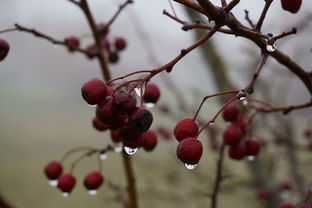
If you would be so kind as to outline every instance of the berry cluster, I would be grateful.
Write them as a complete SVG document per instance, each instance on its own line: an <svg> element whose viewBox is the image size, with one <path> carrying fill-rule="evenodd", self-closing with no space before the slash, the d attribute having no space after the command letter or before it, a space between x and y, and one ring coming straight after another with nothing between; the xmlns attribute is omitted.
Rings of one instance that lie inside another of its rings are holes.
<svg viewBox="0 0 312 208"><path fill-rule="evenodd" d="M0 62L4 60L6 57L9 51L10 47L7 41L6 41L2 39L0 39Z"/></svg>
<svg viewBox="0 0 312 208"><path fill-rule="evenodd" d="M242 140L249 122L246 118L241 117L239 108L233 103L230 103L224 110L222 115L225 121L231 122L229 126L226 129L223 134L223 143L229 146L229 157L236 160L240 160L247 156L252 159L257 155L260 149L260 145L259 141L255 138L250 138Z"/></svg>
<svg viewBox="0 0 312 208"><path fill-rule="evenodd" d="M60 162L53 160L47 164L44 170L45 174L50 181L51 186L56 186L61 190L63 194L62 195L66 197L70 194L76 183L76 178L70 173L63 173L63 167ZM89 173L84 177L84 185L90 194L96 194L97 191L104 181L104 178L102 174L98 171L93 171Z"/></svg>

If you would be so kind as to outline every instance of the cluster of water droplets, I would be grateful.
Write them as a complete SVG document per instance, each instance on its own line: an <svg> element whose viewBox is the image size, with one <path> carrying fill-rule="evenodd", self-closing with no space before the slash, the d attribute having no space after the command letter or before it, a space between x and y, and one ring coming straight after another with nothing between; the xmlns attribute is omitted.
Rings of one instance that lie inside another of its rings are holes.
<svg viewBox="0 0 312 208"><path fill-rule="evenodd" d="M139 148L132 148L124 146L124 148L125 152L129 155L132 155L136 153L138 149Z"/></svg>
<svg viewBox="0 0 312 208"><path fill-rule="evenodd" d="M198 164L192 164L194 165L190 164L184 163L186 164L184 164L187 169L192 170L196 168Z"/></svg>

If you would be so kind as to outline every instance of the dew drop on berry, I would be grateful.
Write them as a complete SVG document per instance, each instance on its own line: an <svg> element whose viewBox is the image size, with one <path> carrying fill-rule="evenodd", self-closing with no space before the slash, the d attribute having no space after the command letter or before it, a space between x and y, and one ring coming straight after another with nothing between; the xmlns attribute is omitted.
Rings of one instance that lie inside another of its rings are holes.
<svg viewBox="0 0 312 208"><path fill-rule="evenodd" d="M133 148L135 149L128 147L124 146L124 148L125 152L129 155L132 155L136 153L138 149L139 148Z"/></svg>
<svg viewBox="0 0 312 208"><path fill-rule="evenodd" d="M121 153L123 149L122 146L116 146L115 148L114 146L114 151L117 153Z"/></svg>
<svg viewBox="0 0 312 208"><path fill-rule="evenodd" d="M255 156L251 155L249 155L248 157L247 155L247 160L250 161L254 161L255 160Z"/></svg>
<svg viewBox="0 0 312 208"><path fill-rule="evenodd" d="M185 163L185 167L190 170L192 170L196 168L198 164L192 164L194 165Z"/></svg>
<svg viewBox="0 0 312 208"><path fill-rule="evenodd" d="M62 192L62 196L65 197L69 197L69 193L67 192Z"/></svg>
<svg viewBox="0 0 312 208"><path fill-rule="evenodd" d="M105 153L101 153L99 156L100 159L102 160L106 160L107 158L107 154Z"/></svg>
<svg viewBox="0 0 312 208"><path fill-rule="evenodd" d="M270 52L274 52L276 49L276 45L274 44L267 44L266 47L267 51Z"/></svg>
<svg viewBox="0 0 312 208"><path fill-rule="evenodd" d="M152 108L156 105L153 103L145 103L145 106L148 108Z"/></svg>
<svg viewBox="0 0 312 208"><path fill-rule="evenodd" d="M93 196L97 194L99 192L96 190L88 190L88 194L90 195L94 195Z"/></svg>
<svg viewBox="0 0 312 208"><path fill-rule="evenodd" d="M58 181L56 180L49 180L49 185L53 187L56 187L58 183Z"/></svg>

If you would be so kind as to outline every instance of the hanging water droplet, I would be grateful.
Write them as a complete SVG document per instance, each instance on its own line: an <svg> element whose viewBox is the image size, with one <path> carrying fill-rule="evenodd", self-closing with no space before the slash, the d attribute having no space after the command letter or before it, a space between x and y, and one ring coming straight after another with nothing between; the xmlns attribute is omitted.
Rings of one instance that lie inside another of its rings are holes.
<svg viewBox="0 0 312 208"><path fill-rule="evenodd" d="M103 160L107 159L107 154L105 153L101 153L99 156L100 159Z"/></svg>
<svg viewBox="0 0 312 208"><path fill-rule="evenodd" d="M58 182L57 180L49 180L49 185L55 187L57 186Z"/></svg>
<svg viewBox="0 0 312 208"><path fill-rule="evenodd" d="M195 165L185 163L185 167L190 170L192 170L196 168L197 166L197 164L193 164Z"/></svg>
<svg viewBox="0 0 312 208"><path fill-rule="evenodd" d="M289 198L289 196L290 194L288 190L283 190L283 192L282 190L280 194L281 198L285 199Z"/></svg>
<svg viewBox="0 0 312 208"><path fill-rule="evenodd" d="M139 148L133 148L135 149L128 147L124 146L124 148L125 152L129 155L132 155L136 153L138 149Z"/></svg>
<svg viewBox="0 0 312 208"><path fill-rule="evenodd" d="M214 124L214 122L209 122L209 126L215 125Z"/></svg>
<svg viewBox="0 0 312 208"><path fill-rule="evenodd" d="M246 106L248 105L248 100L246 99L245 98L242 102L243 105Z"/></svg>
<svg viewBox="0 0 312 208"><path fill-rule="evenodd" d="M241 101L243 101L247 99L245 98L247 97L243 96L238 99Z"/></svg>
<svg viewBox="0 0 312 208"><path fill-rule="evenodd" d="M248 161L254 161L255 160L255 156L251 155L250 154L247 158Z"/></svg>
<svg viewBox="0 0 312 208"><path fill-rule="evenodd" d="M148 108L152 108L156 105L153 103L145 103L145 106Z"/></svg>
<svg viewBox="0 0 312 208"><path fill-rule="evenodd" d="M96 190L88 190L88 194L91 195L95 195L99 192Z"/></svg>
<svg viewBox="0 0 312 208"><path fill-rule="evenodd" d="M141 94L144 94L144 92L143 88L136 88L134 89L137 95L137 96L141 97Z"/></svg>
<svg viewBox="0 0 312 208"><path fill-rule="evenodd" d="M118 153L122 152L123 149L122 146L116 146L114 149L115 152Z"/></svg>
<svg viewBox="0 0 312 208"><path fill-rule="evenodd" d="M69 193L67 192L63 192L62 195L64 197L69 197Z"/></svg>
<svg viewBox="0 0 312 208"><path fill-rule="evenodd" d="M266 47L267 51L272 52L274 52L276 49L276 45L274 44L267 44Z"/></svg>

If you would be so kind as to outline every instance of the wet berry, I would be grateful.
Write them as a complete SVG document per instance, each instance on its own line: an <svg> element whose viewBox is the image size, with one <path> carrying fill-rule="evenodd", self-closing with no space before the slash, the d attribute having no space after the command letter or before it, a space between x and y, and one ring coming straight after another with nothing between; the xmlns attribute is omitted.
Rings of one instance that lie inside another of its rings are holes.
<svg viewBox="0 0 312 208"><path fill-rule="evenodd" d="M10 47L7 41L6 41L2 39L0 39L0 62L4 60L6 57L9 51Z"/></svg>
<svg viewBox="0 0 312 208"><path fill-rule="evenodd" d="M230 146L229 148L229 152L228 153L230 158L237 160L239 160L243 159L246 155L246 151L244 143L238 143L240 144Z"/></svg>
<svg viewBox="0 0 312 208"><path fill-rule="evenodd" d="M129 114L133 112L136 108L136 104L137 102L135 98L129 93L124 91L118 91L112 96L114 97L113 104L113 109L117 112L123 114Z"/></svg>
<svg viewBox="0 0 312 208"><path fill-rule="evenodd" d="M58 185L57 185L60 190L65 193L70 193L74 187L76 182L76 181L75 177L71 174L67 173L63 173L58 179Z"/></svg>
<svg viewBox="0 0 312 208"><path fill-rule="evenodd" d="M192 137L193 138L186 138L182 140L179 144L177 148L177 156L183 163L191 165L197 165L202 155L203 150L202 143L198 140L197 139Z"/></svg>
<svg viewBox="0 0 312 208"><path fill-rule="evenodd" d="M81 89L81 92L84 99L88 104L93 105L98 104L104 101L107 95L107 87L105 83L101 80L97 78L94 78L88 81L89 82L84 83Z"/></svg>
<svg viewBox="0 0 312 208"><path fill-rule="evenodd" d="M257 155L260 149L260 145L259 141L255 138L252 138L245 140L246 155L250 156L254 156Z"/></svg>
<svg viewBox="0 0 312 208"><path fill-rule="evenodd" d="M292 13L297 13L299 10L301 6L302 2L302 0L281 0L281 4L283 9Z"/></svg>
<svg viewBox="0 0 312 208"><path fill-rule="evenodd" d="M141 135L130 141L124 140L122 140L123 145L126 147L132 148L133 149L137 148L141 146L142 142L143 139L142 134Z"/></svg>
<svg viewBox="0 0 312 208"><path fill-rule="evenodd" d="M153 116L151 112L146 109L142 107L138 108L137 109L132 115L131 115L129 123L132 129L139 132L143 132L147 131L150 127L153 121Z"/></svg>
<svg viewBox="0 0 312 208"><path fill-rule="evenodd" d="M176 124L176 125L174 129L174 133L175 137L178 141L180 141L186 138L193 137L195 137L197 134L199 129L197 123L191 118L185 118L181 120Z"/></svg>
<svg viewBox="0 0 312 208"><path fill-rule="evenodd" d="M226 121L230 121L232 122L237 120L239 115L239 110L237 106L233 103L232 103L228 105L223 111L222 115L224 120Z"/></svg>
<svg viewBox="0 0 312 208"><path fill-rule="evenodd" d="M223 139L225 144L230 145L235 145L239 143L241 139L242 135L242 133L241 128L235 125L229 125L223 134Z"/></svg>
<svg viewBox="0 0 312 208"><path fill-rule="evenodd" d="M115 40L115 44L114 42L116 50L124 50L126 48L127 44L126 40L125 39L121 37L117 37Z"/></svg>
<svg viewBox="0 0 312 208"><path fill-rule="evenodd" d="M93 126L96 130L100 131L104 131L107 130L107 126L99 120L97 119L99 118L94 117L92 121Z"/></svg>
<svg viewBox="0 0 312 208"><path fill-rule="evenodd" d="M150 130L149 130L144 133L143 132L142 146L145 150L150 151L151 151L156 147L157 143L157 136L155 132L156 131Z"/></svg>
<svg viewBox="0 0 312 208"><path fill-rule="evenodd" d="M84 187L85 185L86 189L91 190L97 190L102 184L104 180L104 178L102 174L100 172L96 171L93 171L89 173L84 177Z"/></svg>
<svg viewBox="0 0 312 208"><path fill-rule="evenodd" d="M157 85L153 83L148 83L146 86L145 91L143 95L143 99L145 103L156 103L158 100L160 96L160 91Z"/></svg>
<svg viewBox="0 0 312 208"><path fill-rule="evenodd" d="M45 174L49 179L54 180L58 178L61 174L63 170L63 168L60 162L54 160L50 162L46 165L46 166L44 170Z"/></svg>

